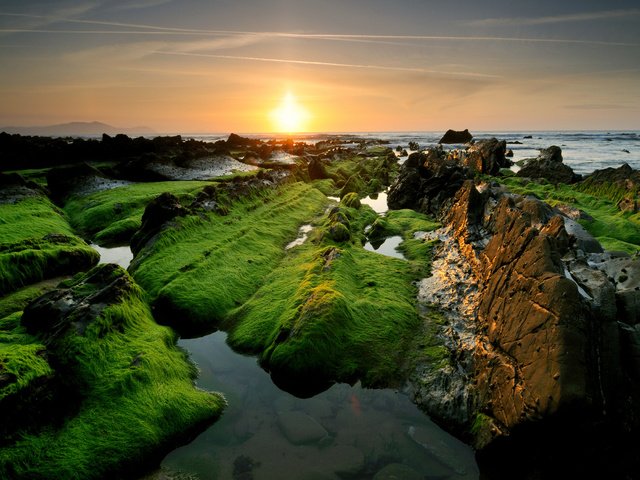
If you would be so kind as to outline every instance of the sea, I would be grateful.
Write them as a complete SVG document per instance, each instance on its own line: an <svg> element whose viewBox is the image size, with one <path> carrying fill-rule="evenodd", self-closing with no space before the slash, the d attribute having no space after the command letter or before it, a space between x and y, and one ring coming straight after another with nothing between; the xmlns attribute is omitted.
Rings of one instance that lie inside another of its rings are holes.
<svg viewBox="0 0 640 480"><path fill-rule="evenodd" d="M522 132L472 132L475 140L485 139L494 137L507 142L507 148L513 151L513 162L536 157L541 149L555 145L562 149L563 161L579 174L585 175L597 170L610 167L616 168L626 163L635 169L640 169L640 131L544 131ZM345 146L357 146L364 141L385 140L394 149L398 146L408 148L409 142L417 142L421 148L436 145L444 132L349 132L345 133L319 133L297 134L292 136L294 140L314 144L321 141L331 140ZM198 140L212 142L228 138L228 134L182 134L183 138L192 138ZM265 140L289 138L279 134L243 134L243 136ZM462 145L446 145L445 148L460 148Z"/></svg>

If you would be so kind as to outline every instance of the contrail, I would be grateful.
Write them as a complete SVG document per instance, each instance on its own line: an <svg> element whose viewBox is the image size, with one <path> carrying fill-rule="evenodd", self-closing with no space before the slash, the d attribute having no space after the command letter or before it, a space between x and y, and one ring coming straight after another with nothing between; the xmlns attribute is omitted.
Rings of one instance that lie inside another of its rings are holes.
<svg viewBox="0 0 640 480"><path fill-rule="evenodd" d="M1 16L8 16L47 19L53 22L62 22L80 24L134 28L142 30L137 32L124 32L135 34L143 34L143 31L157 32L175 35L258 35L265 37L351 41L379 43L379 41L398 40L441 41L453 41L472 42L476 41L489 42L511 42L592 45L632 47L640 47L637 43L574 39L485 36L446 36L412 35L352 34L303 33L289 32L269 32L205 29L192 29L128 23L103 21L71 19L38 15L7 13L0 12ZM59 31L55 30L47 30L42 33L76 33L72 30ZM26 31L37 33L35 29ZM78 31L79 34L86 31ZM20 29L13 29L17 32Z"/></svg>
<svg viewBox="0 0 640 480"><path fill-rule="evenodd" d="M184 52L155 51L154 54L166 55L189 56L223 59L252 61L306 65L351 68L370 69L400 71L430 74L434 75L455 76L482 78L502 78L497 75L469 72L454 72L431 70L407 67L399 67L375 65L328 62L304 60L283 59L263 57L239 56Z"/></svg>

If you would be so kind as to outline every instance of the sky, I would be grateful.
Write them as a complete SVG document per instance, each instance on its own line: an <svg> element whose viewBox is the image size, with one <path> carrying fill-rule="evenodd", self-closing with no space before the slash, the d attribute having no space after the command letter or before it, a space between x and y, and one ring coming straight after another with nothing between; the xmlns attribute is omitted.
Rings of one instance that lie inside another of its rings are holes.
<svg viewBox="0 0 640 480"><path fill-rule="evenodd" d="M46 125L76 121L99 121L122 127L145 126L162 133L256 133L282 130L319 132L442 131L449 128L476 131L577 130L640 130L640 1L460 0L109 0L51 1L1 0L0 5L0 127Z"/></svg>

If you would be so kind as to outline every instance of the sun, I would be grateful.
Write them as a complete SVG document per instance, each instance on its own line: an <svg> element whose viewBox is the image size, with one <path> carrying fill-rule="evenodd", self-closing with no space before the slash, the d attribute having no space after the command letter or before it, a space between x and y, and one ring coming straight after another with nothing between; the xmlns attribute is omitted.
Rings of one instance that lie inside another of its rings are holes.
<svg viewBox="0 0 640 480"><path fill-rule="evenodd" d="M292 93L288 91L282 99L280 105L271 112L271 119L276 130L280 132L289 133L295 133L304 131L306 122L309 116L307 110L300 106Z"/></svg>

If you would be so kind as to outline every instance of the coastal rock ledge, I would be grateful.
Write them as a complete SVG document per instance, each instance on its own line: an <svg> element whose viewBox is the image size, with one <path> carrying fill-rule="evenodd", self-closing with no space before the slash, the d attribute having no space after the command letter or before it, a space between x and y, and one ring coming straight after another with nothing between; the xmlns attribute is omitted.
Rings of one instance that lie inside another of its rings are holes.
<svg viewBox="0 0 640 480"><path fill-rule="evenodd" d="M639 278L640 258L604 253L595 239L588 242L571 234L571 221L538 198L514 195L495 183L476 184L472 179L472 170L435 149L406 164L388 194L390 208L411 208L438 216L444 227L428 235L441 241L434 251L432 276L421 283L419 300L423 309L440 309L448 320L439 333L451 353L451 363L435 369L426 367L416 370L411 382L414 401L437 421L472 444L478 450L478 460L494 478L513 478L514 467L529 472L527 478L554 478L602 472L617 479L616 473L638 470L638 461L632 453L638 446L637 434L640 417L640 371L637 360L640 356L640 327L634 306L640 305L640 291L627 288Z"/></svg>

